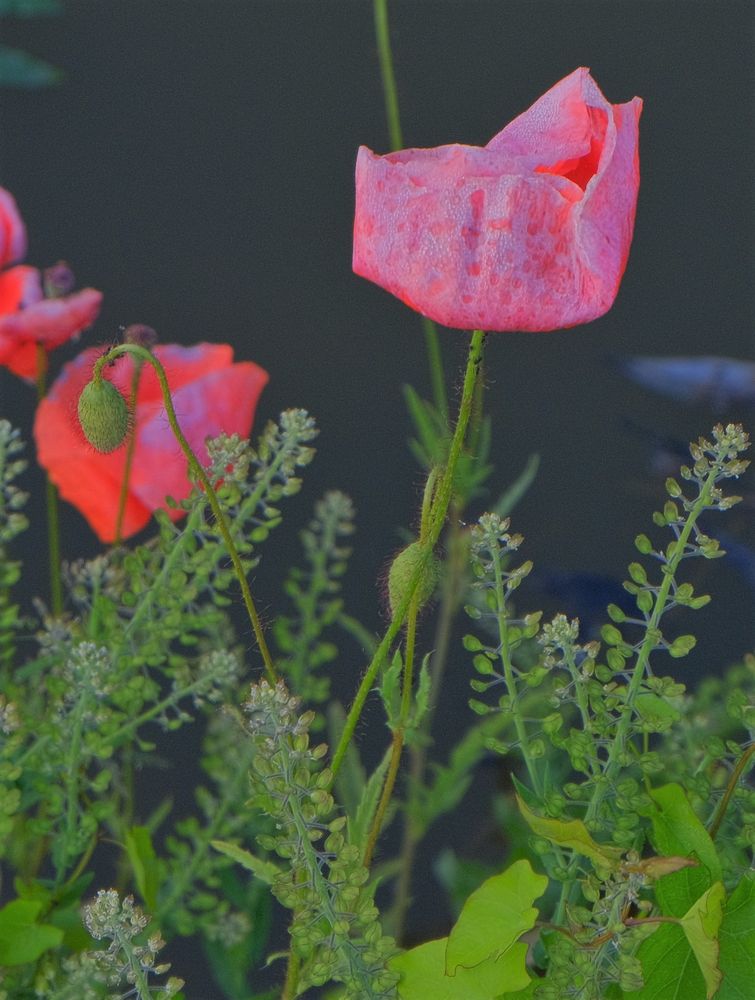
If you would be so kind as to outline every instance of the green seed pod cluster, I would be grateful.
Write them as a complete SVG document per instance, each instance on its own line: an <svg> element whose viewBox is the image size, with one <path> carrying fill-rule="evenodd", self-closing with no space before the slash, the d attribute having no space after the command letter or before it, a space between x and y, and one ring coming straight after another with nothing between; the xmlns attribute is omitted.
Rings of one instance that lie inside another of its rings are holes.
<svg viewBox="0 0 755 1000"><path fill-rule="evenodd" d="M405 597L423 554L423 549L420 541L415 541L400 551L394 559L389 571L388 580L388 594L391 613L394 614ZM416 593L419 608L423 607L432 597L439 577L440 564L435 555L431 554L422 571Z"/></svg>
<svg viewBox="0 0 755 1000"><path fill-rule="evenodd" d="M108 453L119 447L126 438L129 422L128 408L125 399L112 383L102 378L91 380L84 388L78 400L78 418L85 436L91 445L99 452Z"/></svg>

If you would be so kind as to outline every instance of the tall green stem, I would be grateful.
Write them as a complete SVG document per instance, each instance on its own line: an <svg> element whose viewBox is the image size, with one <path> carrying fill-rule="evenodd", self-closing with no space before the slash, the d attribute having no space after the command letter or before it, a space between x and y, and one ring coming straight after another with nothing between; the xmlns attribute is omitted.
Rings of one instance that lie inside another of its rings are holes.
<svg viewBox="0 0 755 1000"><path fill-rule="evenodd" d="M390 146L393 152L402 149L404 144L400 119L398 97L391 46L387 4L387 0L374 0L373 7L375 29L380 68L385 110L389 133ZM430 371L434 403L445 424L448 425L449 411L442 358L436 326L429 318L421 317Z"/></svg>
<svg viewBox="0 0 755 1000"><path fill-rule="evenodd" d="M102 379L102 368L120 355L128 354L153 366L161 387L167 417L174 435L186 458L191 473L202 485L235 570L245 605L260 653L263 659L268 679L274 684L278 678L264 635L258 613L250 591L241 559L230 532L226 517L218 501L217 496L207 474L191 448L179 425L173 404L165 371L159 360L149 351L135 344L122 344L115 347L96 361L92 375L92 380Z"/></svg>
<svg viewBox="0 0 755 1000"><path fill-rule="evenodd" d="M459 412L446 466L432 502L425 541L420 541L420 555L406 590L393 615L389 626L368 667L347 717L341 736L333 757L332 770L333 778L338 773L369 693L392 645L407 618L415 594L443 527L452 497L456 469L464 442L471 412L475 388L484 351L484 332L474 331L471 340L463 384Z"/></svg>
<svg viewBox="0 0 755 1000"><path fill-rule="evenodd" d="M51 608L53 615L57 617L61 614L63 605L62 592L59 519L58 510L57 490L51 480L46 475L46 496L50 592ZM36 377L37 399L40 403L46 393L46 381L48 365L48 353L42 344L37 344L36 352L37 356L37 370Z"/></svg>

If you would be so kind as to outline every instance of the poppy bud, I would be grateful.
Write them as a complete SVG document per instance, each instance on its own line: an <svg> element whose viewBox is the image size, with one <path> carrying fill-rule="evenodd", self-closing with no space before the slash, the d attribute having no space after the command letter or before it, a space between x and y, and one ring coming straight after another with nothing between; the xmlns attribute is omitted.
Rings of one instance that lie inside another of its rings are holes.
<svg viewBox="0 0 755 1000"><path fill-rule="evenodd" d="M423 554L423 547L420 542L415 541L399 552L394 559L389 571L388 580L388 593L391 612L394 615L405 596ZM431 554L422 571L416 593L418 608L423 607L432 597L438 579L440 565L437 558Z"/></svg>
<svg viewBox="0 0 755 1000"><path fill-rule="evenodd" d="M143 324L130 324L123 332L123 342L127 344L133 344L151 351L158 341L158 334L153 328Z"/></svg>
<svg viewBox="0 0 755 1000"><path fill-rule="evenodd" d="M99 452L106 453L116 450L123 442L127 433L129 421L128 407L122 395L112 383L102 378L98 378L89 382L84 388L78 400L78 413L79 421L85 436L91 445Z"/></svg>

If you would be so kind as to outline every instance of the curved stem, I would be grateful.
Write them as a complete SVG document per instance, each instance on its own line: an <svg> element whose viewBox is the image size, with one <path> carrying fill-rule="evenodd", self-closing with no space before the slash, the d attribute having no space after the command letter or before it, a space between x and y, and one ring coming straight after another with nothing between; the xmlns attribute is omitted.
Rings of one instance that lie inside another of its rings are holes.
<svg viewBox="0 0 755 1000"><path fill-rule="evenodd" d="M114 545L118 546L122 539L122 529L132 465L136 442L136 425L133 421L127 436L125 462L121 484L115 530ZM136 400L139 380L143 363L141 359L135 358L134 363L134 369L132 379L129 402L129 413L134 414L136 409Z"/></svg>
<svg viewBox="0 0 755 1000"><path fill-rule="evenodd" d="M146 349L134 344L123 344L116 346L96 361L92 375L93 381L102 377L101 371L104 365L121 355L129 354L153 366L161 387L167 417L174 435L186 458L190 471L203 487L232 562L241 589L244 602L268 678L272 684L277 681L277 674L264 635L258 613L251 594L242 562L230 532L225 515L219 503L214 489L205 470L197 458L182 431L176 416L165 371L159 360Z"/></svg>
<svg viewBox="0 0 755 1000"><path fill-rule="evenodd" d="M391 647L407 617L418 586L442 529L452 497L456 468L464 442L472 406L474 391L484 350L484 332L477 330L472 334L462 390L459 412L446 466L432 502L428 519L426 538L420 545L420 555L404 595L393 615L391 622L368 667L347 717L340 739L335 751L331 768L333 779L339 771L368 695Z"/></svg>
<svg viewBox="0 0 755 1000"><path fill-rule="evenodd" d="M62 611L62 591L59 523L57 493L56 489L50 478L46 474L46 504L47 512L49 568L51 610L54 616L59 616ZM46 391L46 380L48 365L48 353L42 344L37 344L36 351L37 357L36 378L37 399L39 403L44 398Z"/></svg>

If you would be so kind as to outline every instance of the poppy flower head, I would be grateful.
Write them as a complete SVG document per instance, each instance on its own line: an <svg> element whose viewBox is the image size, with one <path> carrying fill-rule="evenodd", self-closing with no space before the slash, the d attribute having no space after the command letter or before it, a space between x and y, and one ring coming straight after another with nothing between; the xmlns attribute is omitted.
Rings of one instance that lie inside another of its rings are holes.
<svg viewBox="0 0 755 1000"><path fill-rule="evenodd" d="M17 265L0 272L0 363L21 377L32 380L37 376L39 344L48 352L63 344L92 324L98 316L103 294L90 287L67 295L73 285L73 274L68 266L60 262L42 274L36 267ZM24 256L26 250L26 232L14 200L8 192L0 187L0 269Z"/></svg>
<svg viewBox="0 0 755 1000"><path fill-rule="evenodd" d="M353 265L355 272L381 285L421 313L444 325L466 329L543 331L572 326L599 317L613 304L626 263L632 236L639 179L637 137L642 102L637 98L625 105L609 105L586 69L580 68L561 81L481 148L457 144L429 149L410 149L380 156L362 146L357 159Z"/></svg>
<svg viewBox="0 0 755 1000"><path fill-rule="evenodd" d="M92 375L93 366L102 351L90 347L65 367L36 411L34 431L39 461L64 498L80 510L102 542L115 540L117 511L126 461L125 446L103 454L95 450L85 437L78 419L79 400ZM269 377L265 371L252 362L234 363L231 346L201 343L192 347L157 345L153 352L165 369L179 425L201 463L210 464L205 441L222 433L249 436L258 399ZM168 423L159 382L150 364L141 368L133 411L129 417L136 436L121 536L125 538L145 527L155 509L164 508L174 520L184 513L166 506L166 495L180 501L188 496L191 489L185 458ZM130 398L135 364L130 356L122 356L101 372L125 400Z"/></svg>

